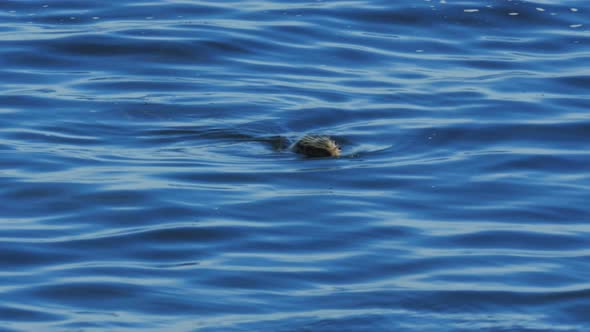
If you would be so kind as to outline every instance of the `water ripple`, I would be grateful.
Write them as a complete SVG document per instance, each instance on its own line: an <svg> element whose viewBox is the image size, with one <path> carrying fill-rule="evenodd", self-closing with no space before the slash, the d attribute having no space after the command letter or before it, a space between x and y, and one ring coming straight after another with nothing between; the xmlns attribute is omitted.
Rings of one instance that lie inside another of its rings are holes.
<svg viewBox="0 0 590 332"><path fill-rule="evenodd" d="M0 2L0 168L0 258L5 267L0 273L0 321L3 331L489 331L587 331L590 261L588 192L590 188L588 140L590 130L588 5L582 1L387 1L383 0L293 1L264 0L184 1L4 1ZM338 159L306 158L291 152L290 145L307 133L329 134L342 146L343 155Z"/></svg>

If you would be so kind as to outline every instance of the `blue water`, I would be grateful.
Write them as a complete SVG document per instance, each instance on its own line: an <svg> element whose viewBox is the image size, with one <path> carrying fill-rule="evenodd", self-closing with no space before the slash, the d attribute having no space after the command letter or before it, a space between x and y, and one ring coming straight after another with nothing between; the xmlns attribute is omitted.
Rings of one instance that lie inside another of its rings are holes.
<svg viewBox="0 0 590 332"><path fill-rule="evenodd" d="M147 1L1 0L0 15L0 331L281 331L569 331L590 331L590 1L431 0L301 0ZM285 147L306 133L329 134L342 146L342 158L304 158Z"/></svg>

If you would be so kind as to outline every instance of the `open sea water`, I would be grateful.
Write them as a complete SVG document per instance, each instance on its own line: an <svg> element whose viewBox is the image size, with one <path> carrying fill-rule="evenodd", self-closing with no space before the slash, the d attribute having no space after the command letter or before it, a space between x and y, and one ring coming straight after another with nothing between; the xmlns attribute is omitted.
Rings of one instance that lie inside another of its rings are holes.
<svg viewBox="0 0 590 332"><path fill-rule="evenodd" d="M101 331L230 331L414 331L461 332L469 331L590 332L590 0L402 0L175 0L147 1L1 0L0 5L0 331L96 332ZM307 158L289 151L288 145L307 133L331 135L343 148L341 158Z"/></svg>

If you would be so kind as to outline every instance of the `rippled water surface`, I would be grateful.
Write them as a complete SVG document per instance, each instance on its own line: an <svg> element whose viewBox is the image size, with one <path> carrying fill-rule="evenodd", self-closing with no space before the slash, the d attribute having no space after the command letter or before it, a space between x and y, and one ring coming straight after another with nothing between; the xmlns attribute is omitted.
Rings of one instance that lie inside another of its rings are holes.
<svg viewBox="0 0 590 332"><path fill-rule="evenodd" d="M4 0L0 1L0 319L0 331L567 331L590 331L590 1L583 0L491 1L304 0L144 1ZM343 148L341 158L306 158L292 152L287 146L306 133L330 134Z"/></svg>

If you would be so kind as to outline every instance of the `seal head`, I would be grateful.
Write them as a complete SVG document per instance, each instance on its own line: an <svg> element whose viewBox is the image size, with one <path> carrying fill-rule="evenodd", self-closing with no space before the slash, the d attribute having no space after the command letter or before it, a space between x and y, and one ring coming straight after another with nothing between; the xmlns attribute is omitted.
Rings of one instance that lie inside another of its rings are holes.
<svg viewBox="0 0 590 332"><path fill-rule="evenodd" d="M341 149L330 137L326 136L321 136L307 135L295 143L293 150L297 153L303 154L310 157L336 157L340 156Z"/></svg>

